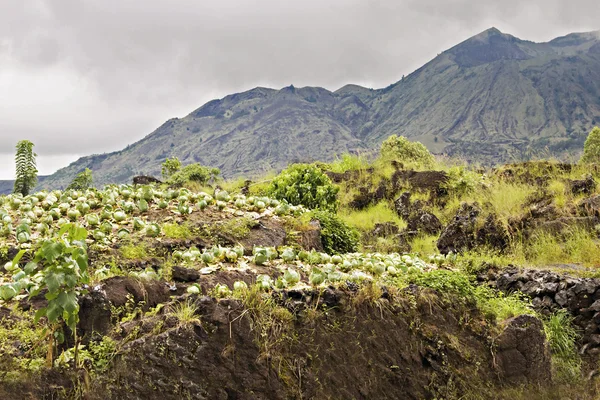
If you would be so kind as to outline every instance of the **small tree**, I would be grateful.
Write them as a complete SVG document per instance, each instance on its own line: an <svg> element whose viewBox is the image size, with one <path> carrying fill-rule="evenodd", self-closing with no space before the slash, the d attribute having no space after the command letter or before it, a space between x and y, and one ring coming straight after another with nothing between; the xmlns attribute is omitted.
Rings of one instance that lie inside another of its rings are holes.
<svg viewBox="0 0 600 400"><path fill-rule="evenodd" d="M181 169L181 164L180 160L176 157L174 157L170 159L168 158L163 162L161 170L163 178L167 181L170 177Z"/></svg>
<svg viewBox="0 0 600 400"><path fill-rule="evenodd" d="M394 160L404 162L415 162L426 166L430 166L434 163L435 158L421 142L412 142L402 136L392 135L382 143L380 153L381 158L385 160Z"/></svg>
<svg viewBox="0 0 600 400"><path fill-rule="evenodd" d="M595 127L590 133L585 141L584 146L583 154L580 161L583 163L600 163L600 127Z"/></svg>
<svg viewBox="0 0 600 400"><path fill-rule="evenodd" d="M271 183L268 189L268 194L273 197L280 200L285 200L289 203L295 205L303 205L308 208L314 209L318 208L335 212L338 206L337 195L339 188L333 184L328 176L323 171L313 164L294 164L281 172Z"/></svg>
<svg viewBox="0 0 600 400"><path fill-rule="evenodd" d="M27 140L22 140L17 143L16 148L15 162L16 170L16 176L13 193L20 193L24 196L28 195L37 183L37 175L38 171L36 167L36 161L35 157L37 156L33 151L34 144Z"/></svg>
<svg viewBox="0 0 600 400"><path fill-rule="evenodd" d="M93 182L92 171L88 168L78 174L69 185L66 190L85 190L93 186Z"/></svg>

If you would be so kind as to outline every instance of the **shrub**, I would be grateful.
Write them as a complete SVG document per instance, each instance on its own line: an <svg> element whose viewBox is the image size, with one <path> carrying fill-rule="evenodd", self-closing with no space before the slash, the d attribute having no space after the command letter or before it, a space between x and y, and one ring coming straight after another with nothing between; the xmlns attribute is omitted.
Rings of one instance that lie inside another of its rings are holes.
<svg viewBox="0 0 600 400"><path fill-rule="evenodd" d="M267 191L268 195L280 200L284 200L293 205L303 205L308 208L314 209L318 208L335 212L338 206L337 195L339 188L332 183L328 176L321 171L317 166L310 164L294 164L281 172L271 183Z"/></svg>
<svg viewBox="0 0 600 400"><path fill-rule="evenodd" d="M394 160L404 162L415 162L423 165L424 166L432 166L435 160L433 156L421 142L412 142L402 136L392 135L382 143L380 153L381 158L385 160Z"/></svg>
<svg viewBox="0 0 600 400"><path fill-rule="evenodd" d="M460 196L472 193L484 186L484 177L476 172L469 170L462 166L454 166L448 172L448 180L444 185L448 192L454 194L452 195Z"/></svg>
<svg viewBox="0 0 600 400"><path fill-rule="evenodd" d="M174 186L182 186L189 182L195 182L201 185L205 184L212 179L216 178L220 174L220 170L217 168L211 168L203 166L197 162L193 164L190 164L182 168L171 176L170 177L167 182Z"/></svg>
<svg viewBox="0 0 600 400"><path fill-rule="evenodd" d="M585 141L584 146L583 154L581 158L581 163L600 163L600 128L596 126L590 133Z"/></svg>
<svg viewBox="0 0 600 400"><path fill-rule="evenodd" d="M370 166L369 165L367 160L364 156L358 155L344 154L339 158L338 158L328 166L330 171L338 173L343 173L347 171L354 171L366 169Z"/></svg>
<svg viewBox="0 0 600 400"><path fill-rule="evenodd" d="M83 190L87 189L91 187L93 183L92 171L87 168L78 174L69 185L66 190Z"/></svg>
<svg viewBox="0 0 600 400"><path fill-rule="evenodd" d="M312 213L313 217L319 221L321 226L321 241L326 252L332 254L356 252L358 248L359 240L359 235L357 231L349 226L335 214L328 211L318 210Z"/></svg>
<svg viewBox="0 0 600 400"><path fill-rule="evenodd" d="M161 171L163 178L168 180L169 178L181 169L181 164L180 160L176 157L174 157L171 159L167 158L162 164L161 167Z"/></svg>

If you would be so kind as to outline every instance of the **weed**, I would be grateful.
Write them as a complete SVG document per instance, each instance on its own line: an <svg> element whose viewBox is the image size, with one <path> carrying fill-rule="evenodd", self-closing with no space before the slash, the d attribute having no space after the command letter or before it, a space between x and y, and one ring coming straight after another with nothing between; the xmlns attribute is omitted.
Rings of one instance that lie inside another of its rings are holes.
<svg viewBox="0 0 600 400"><path fill-rule="evenodd" d="M169 314L177 318L181 325L185 325L197 323L200 323L200 320L197 316L198 307L194 303L191 299L187 299L186 301L178 303L171 307Z"/></svg>
<svg viewBox="0 0 600 400"><path fill-rule="evenodd" d="M185 225L178 224L174 223L165 223L162 227L162 231L167 238L178 239L189 239L193 236L191 230Z"/></svg>
<svg viewBox="0 0 600 400"><path fill-rule="evenodd" d="M399 217L393 209L391 209L387 202L382 202L363 210L344 209L339 213L342 220L351 226L363 232L367 232L372 231L376 224L380 223L391 222L398 225L400 229L406 228L406 223Z"/></svg>
<svg viewBox="0 0 600 400"><path fill-rule="evenodd" d="M122 256L126 259L143 259L148 257L148 250L146 245L143 242L137 245L131 244L127 244L120 246L119 250Z"/></svg>

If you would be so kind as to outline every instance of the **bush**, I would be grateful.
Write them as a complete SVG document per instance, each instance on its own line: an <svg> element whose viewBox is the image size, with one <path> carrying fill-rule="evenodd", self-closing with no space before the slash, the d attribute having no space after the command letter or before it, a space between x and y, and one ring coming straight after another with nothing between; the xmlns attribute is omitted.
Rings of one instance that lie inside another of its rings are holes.
<svg viewBox="0 0 600 400"><path fill-rule="evenodd" d="M392 135L382 143L380 153L381 158L385 160L394 160L404 162L414 162L429 167L433 165L435 158L421 142L412 142L402 136Z"/></svg>
<svg viewBox="0 0 600 400"><path fill-rule="evenodd" d="M161 171L163 178L168 180L168 179L181 169L181 164L180 160L176 157L174 157L171 159L167 158L162 164L161 167Z"/></svg>
<svg viewBox="0 0 600 400"><path fill-rule="evenodd" d="M206 184L210 180L215 178L219 175L220 171L218 168L211 168L203 166L197 162L193 164L190 164L182 168L170 177L167 182L174 186L182 186L189 182L196 182L202 185Z"/></svg>
<svg viewBox="0 0 600 400"><path fill-rule="evenodd" d="M332 183L328 176L321 171L317 166L310 164L294 164L281 172L271 183L267 191L268 195L280 200L284 200L293 205L303 205L308 208L328 210L332 212L336 212L338 206L337 195L339 188Z"/></svg>
<svg viewBox="0 0 600 400"><path fill-rule="evenodd" d="M328 211L319 210L317 211L313 211L313 217L319 221L321 226L321 241L325 251L329 254L336 254L356 252L358 249L359 239L359 235L357 231L349 226L335 214Z"/></svg>
<svg viewBox="0 0 600 400"><path fill-rule="evenodd" d="M600 163L600 127L595 127L590 133L585 141L584 146L583 154L581 158L581 163Z"/></svg>
<svg viewBox="0 0 600 400"><path fill-rule="evenodd" d="M68 186L66 190L85 190L91 187L93 183L92 171L88 168L78 174Z"/></svg>

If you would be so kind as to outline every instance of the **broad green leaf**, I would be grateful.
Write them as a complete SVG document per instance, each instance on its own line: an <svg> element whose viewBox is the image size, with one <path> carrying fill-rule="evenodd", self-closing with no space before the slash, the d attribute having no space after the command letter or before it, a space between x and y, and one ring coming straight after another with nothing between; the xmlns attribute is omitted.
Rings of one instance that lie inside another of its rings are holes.
<svg viewBox="0 0 600 400"><path fill-rule="evenodd" d="M39 322L40 318L44 317L46 316L47 308L44 307L37 310L34 316L34 321L35 323Z"/></svg>
<svg viewBox="0 0 600 400"><path fill-rule="evenodd" d="M35 272L38 266L39 265L35 262L31 261L32 262L28 262L25 267L24 270L26 274L30 275Z"/></svg>
<svg viewBox="0 0 600 400"><path fill-rule="evenodd" d="M72 313L78 310L78 304L75 292L62 292L57 296L57 301L66 312Z"/></svg>
<svg viewBox="0 0 600 400"><path fill-rule="evenodd" d="M62 314L63 310L56 300L52 300L54 301L49 301L47 309L46 314L47 317L50 322L56 322L58 319Z"/></svg>
<svg viewBox="0 0 600 400"><path fill-rule="evenodd" d="M57 259L61 255L64 245L60 243L56 242L46 241L42 247L41 251L43 256L47 261L51 262Z"/></svg>
<svg viewBox="0 0 600 400"><path fill-rule="evenodd" d="M49 292L56 292L64 282L65 278L65 277L63 273L53 273L51 272L47 274L45 279Z"/></svg>

